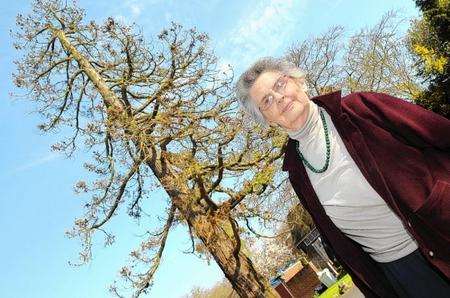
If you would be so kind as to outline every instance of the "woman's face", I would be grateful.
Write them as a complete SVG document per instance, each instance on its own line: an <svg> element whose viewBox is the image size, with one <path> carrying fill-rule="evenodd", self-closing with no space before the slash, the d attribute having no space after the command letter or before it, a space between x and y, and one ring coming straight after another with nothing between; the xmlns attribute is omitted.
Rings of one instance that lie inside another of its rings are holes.
<svg viewBox="0 0 450 298"><path fill-rule="evenodd" d="M308 96L301 88L297 79L287 76L275 71L268 71L261 74L250 89L250 98L259 109L269 124L277 124L286 130L296 130L302 127L306 121L308 114L310 101Z"/></svg>

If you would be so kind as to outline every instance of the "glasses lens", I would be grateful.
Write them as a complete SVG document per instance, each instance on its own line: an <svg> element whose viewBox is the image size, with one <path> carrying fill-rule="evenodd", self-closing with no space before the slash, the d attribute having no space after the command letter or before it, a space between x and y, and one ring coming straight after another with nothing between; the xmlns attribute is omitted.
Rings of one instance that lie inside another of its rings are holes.
<svg viewBox="0 0 450 298"><path fill-rule="evenodd" d="M264 111L269 109L272 101L272 95L269 95L268 97L263 100L262 104L262 108Z"/></svg>

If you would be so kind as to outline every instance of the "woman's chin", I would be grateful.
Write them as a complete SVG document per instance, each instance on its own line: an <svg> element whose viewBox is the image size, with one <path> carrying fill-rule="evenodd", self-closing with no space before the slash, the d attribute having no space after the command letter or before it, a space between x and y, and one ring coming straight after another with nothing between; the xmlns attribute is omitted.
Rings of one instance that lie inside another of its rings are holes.
<svg viewBox="0 0 450 298"><path fill-rule="evenodd" d="M286 118L291 125L289 126L292 127L288 130L297 130L301 128L304 124L306 121L307 116L304 108L300 108L302 109L296 111L296 113L294 113L294 111L290 111L292 112L290 115L286 115L287 117Z"/></svg>
<svg viewBox="0 0 450 298"><path fill-rule="evenodd" d="M299 103L295 103L289 110L285 112L285 117L292 121L294 121L298 118L302 116L302 115L305 111L305 107Z"/></svg>

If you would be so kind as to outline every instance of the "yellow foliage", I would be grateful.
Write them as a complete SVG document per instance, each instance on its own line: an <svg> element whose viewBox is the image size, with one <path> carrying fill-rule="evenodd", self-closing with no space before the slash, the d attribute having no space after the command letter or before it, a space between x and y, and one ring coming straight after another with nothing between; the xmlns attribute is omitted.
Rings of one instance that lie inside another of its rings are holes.
<svg viewBox="0 0 450 298"><path fill-rule="evenodd" d="M395 85L395 88L400 91L410 94L413 99L414 99L418 98L422 91L415 83L404 81L406 82L401 82Z"/></svg>
<svg viewBox="0 0 450 298"><path fill-rule="evenodd" d="M437 57L437 56L434 50L429 49L424 46L417 44L413 48L415 53L421 57L425 65L425 71L428 73L436 72L440 74L444 72L444 68L447 63L448 62L446 57Z"/></svg>
<svg viewBox="0 0 450 298"><path fill-rule="evenodd" d="M266 184L272 180L275 172L275 168L274 165L271 165L262 170L257 173L252 180L252 184L255 186L260 186L258 185Z"/></svg>
<svg viewBox="0 0 450 298"><path fill-rule="evenodd" d="M286 140L286 135L282 134L275 134L272 139L272 146L274 147L278 147L278 148L282 147L282 146Z"/></svg>
<svg viewBox="0 0 450 298"><path fill-rule="evenodd" d="M450 5L450 0L438 0L438 6L442 9L444 9Z"/></svg>

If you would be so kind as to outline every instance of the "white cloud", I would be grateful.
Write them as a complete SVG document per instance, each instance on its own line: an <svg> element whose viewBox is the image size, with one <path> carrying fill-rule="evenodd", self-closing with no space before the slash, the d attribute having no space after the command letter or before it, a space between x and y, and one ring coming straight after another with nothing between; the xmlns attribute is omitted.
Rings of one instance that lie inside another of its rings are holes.
<svg viewBox="0 0 450 298"><path fill-rule="evenodd" d="M141 13L142 9L140 5L136 3L132 3L134 4L130 4L129 7L133 16L134 17L138 17Z"/></svg>
<svg viewBox="0 0 450 298"><path fill-rule="evenodd" d="M60 157L62 155L55 153L50 153L46 155L38 158L25 164L19 166L12 171L12 173L16 173L24 171L49 162Z"/></svg>
<svg viewBox="0 0 450 298"><path fill-rule="evenodd" d="M301 17L305 10L306 0L296 1L291 0L285 1L281 0L261 1L236 22L236 26L230 30L228 37L218 46L227 49L225 57L236 65L247 65L258 57L274 55L288 47L301 20Z"/></svg>
<svg viewBox="0 0 450 298"><path fill-rule="evenodd" d="M142 12L146 10L151 10L153 6L161 2L161 0L144 1L132 0L126 0L119 6L113 9L113 14L116 19L123 23L128 24L135 22L142 16Z"/></svg>

